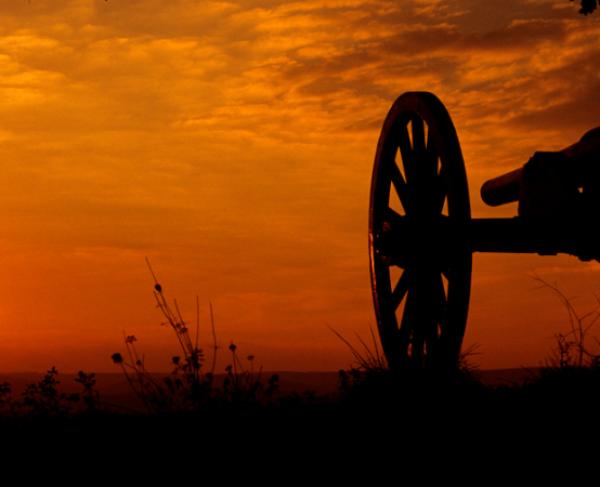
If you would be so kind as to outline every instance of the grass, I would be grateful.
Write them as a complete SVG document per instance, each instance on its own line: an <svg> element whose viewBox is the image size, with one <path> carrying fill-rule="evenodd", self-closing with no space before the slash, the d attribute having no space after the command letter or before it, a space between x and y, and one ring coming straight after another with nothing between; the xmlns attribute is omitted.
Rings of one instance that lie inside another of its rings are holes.
<svg viewBox="0 0 600 487"><path fill-rule="evenodd" d="M550 369L561 369L577 367L597 367L600 363L600 354L591 347L599 348L600 344L597 338L590 335L591 331L597 325L600 318L600 298L596 297L596 307L584 313L579 312L574 305L572 300L555 284L550 283L538 276L533 276L534 280L539 283L539 288L549 290L556 295L566 310L570 330L565 333L556 333L555 338L555 346L545 366ZM590 345L590 338L594 340L594 345Z"/></svg>
<svg viewBox="0 0 600 487"><path fill-rule="evenodd" d="M596 422L597 408L600 398L600 357L597 352L598 340L592 333L600 317L600 300L595 308L585 313L579 312L568 297L555 285L535 277L541 287L549 290L559 297L567 312L569 332L556 334L555 346L538 372L520 384L493 386L482 383L472 362L472 357L478 354L477 345L464 349L460 356L457 373L449 375L426 370L389 370L371 329L371 338L373 343L370 348L362 338L357 337L359 345L355 345L335 330L331 330L349 349L356 363L350 370L339 370L342 404L363 414L372 414L391 421L399 415L427 420L429 425L438 421L457 421L472 425L476 417L488 428L493 417L506 427L526 421L535 424L546 420L557 426L563 418L574 418L564 422L573 428L575 419L582 424Z"/></svg>
<svg viewBox="0 0 600 487"><path fill-rule="evenodd" d="M360 346L356 347L349 340L336 330L330 327L331 331L346 345L354 358L356 364L348 370L339 370L340 386L341 391L345 396L354 395L359 391L367 390L361 394L373 396L383 391L392 392L393 396L406 394L413 397L423 394L427 390L438 389L442 387L453 387L459 384L478 384L473 374L476 368L471 362L471 358L478 353L476 344L464 350L460 355L457 373L450 375L441 375L436 371L410 369L395 371L389 370L386 358L380 349L374 330L370 327L371 348L357 333L356 338Z"/></svg>
<svg viewBox="0 0 600 487"><path fill-rule="evenodd" d="M146 369L144 357L138 351L136 346L137 338L132 335L124 337L126 355L117 352L112 355L113 362L119 366L131 388L149 413L192 412L214 406L218 404L222 406L256 405L271 399L278 390L278 376L272 375L264 383L262 375L262 366L255 370L255 358L252 354L245 357L245 364L240 357L237 345L232 342L228 347L230 362L225 368L222 380L217 384L215 373L219 348L212 304L209 303L212 344L212 355L210 369L206 370L206 357L203 349L199 345L199 333L200 323L198 298L196 298L196 310L195 333L191 334L189 324L183 317L176 299L171 306L148 259L145 260L154 281L154 288L153 292L156 304L164 319L162 324L168 327L174 332L180 353L171 358L172 372L166 377L160 379Z"/></svg>
<svg viewBox="0 0 600 487"><path fill-rule="evenodd" d="M74 381L81 386L81 393L66 393L60 390L57 369L52 366L38 382L28 383L19 397L13 396L12 386L8 382L0 383L0 417L32 417L36 418L61 417L76 415L97 413L101 407L100 396L95 387L96 383L95 374L79 371Z"/></svg>
<svg viewBox="0 0 600 487"><path fill-rule="evenodd" d="M16 397L8 383L0 384L0 420L4 426L12 421L35 419L73 421L74 428L95 424L120 433L134 427L146 430L178 431L182 435L204 435L204 439L217 437L225 431L239 440L241 433L247 441L268 431L282 433L323 435L333 429L350 430L361 427L366 431L399 431L399 437L411 439L428 431L440 431L451 427L462 435L466 427L477 433L488 430L551 424L581 427L596 417L600 386L600 364L591 349L593 324L597 316L589 313L580 314L557 286L545 287L560 296L569 313L572 332L557 336L557 348L539 374L523 383L511 386L493 387L480 382L470 361L477 352L475 346L462 352L460 374L442 377L423 370L390 372L374 331L370 330L370 343L357 336L357 347L335 330L334 334L347 345L355 363L349 370L339 370L339 390L336 396L323 396L307 393L283 394L279 391L279 378L275 375L265 375L253 355L242 355L234 342L223 348L219 345L213 310L209 305L212 343L199 344L199 306L196 298L196 319L191 325L183 318L176 300L167 300L165 292L148 263L153 278L154 296L164 324L174 335L177 354L171 358L171 373L155 374L148 372L136 336L124 335L124 351L113 354L112 359L143 406L144 412L116 408L104 402L96 389L95 374L80 372L75 379L81 389L75 394L62 392L58 371L53 367L38 381L28 385L20 396ZM225 354L228 364L219 375L217 354Z"/></svg>

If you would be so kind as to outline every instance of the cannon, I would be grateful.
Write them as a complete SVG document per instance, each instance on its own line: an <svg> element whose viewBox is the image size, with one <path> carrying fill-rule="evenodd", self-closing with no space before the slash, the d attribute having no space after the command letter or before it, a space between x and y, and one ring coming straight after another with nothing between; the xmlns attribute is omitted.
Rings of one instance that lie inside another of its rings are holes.
<svg viewBox="0 0 600 487"><path fill-rule="evenodd" d="M557 152L537 152L520 168L486 182L481 189L482 201L493 206L518 202L518 215L510 218L472 218L465 167L456 130L445 107L434 94L426 92L408 92L400 96L393 104L384 122L377 146L371 182L369 214L369 247L371 286L378 330L384 354L391 369L408 368L454 370L458 364L468 313L473 252L536 253L542 255L571 254L583 260L600 259L600 237L594 226L600 212L600 127L587 132L577 143Z"/></svg>

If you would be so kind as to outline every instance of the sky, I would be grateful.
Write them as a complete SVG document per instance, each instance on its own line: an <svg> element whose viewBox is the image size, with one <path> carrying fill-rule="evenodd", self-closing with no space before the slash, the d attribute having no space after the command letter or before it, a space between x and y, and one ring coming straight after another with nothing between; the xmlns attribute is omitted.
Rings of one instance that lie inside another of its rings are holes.
<svg viewBox="0 0 600 487"><path fill-rule="evenodd" d="M401 2L382 0L226 1L158 0L61 1L0 0L0 371L40 371L55 365L60 371L117 371L109 356L124 349L123 335L134 335L150 369L167 370L169 357L177 352L175 335L163 325L152 294L153 281L144 261L148 257L169 299L177 299L186 320L195 321L196 295L200 303L200 344L210 349L209 301L213 304L222 368L230 341L268 370L335 370L352 365L352 355L331 328L358 345L358 337L368 340L375 321L370 290L367 238L369 188L375 148L383 120L394 99L405 91L432 91L444 102L455 123L466 163L473 217L516 216L516 205L489 209L480 201L479 188L485 180L524 164L535 150L556 150L571 144L600 122L600 15L578 16L578 5L564 0L413 0ZM569 330L566 310L554 293L538 287L535 274L560 287L582 314L595 308L600 287L600 265L569 256L475 255L470 313L464 345L478 350L471 360L482 368L518 367L542 364L553 348L556 334Z"/></svg>

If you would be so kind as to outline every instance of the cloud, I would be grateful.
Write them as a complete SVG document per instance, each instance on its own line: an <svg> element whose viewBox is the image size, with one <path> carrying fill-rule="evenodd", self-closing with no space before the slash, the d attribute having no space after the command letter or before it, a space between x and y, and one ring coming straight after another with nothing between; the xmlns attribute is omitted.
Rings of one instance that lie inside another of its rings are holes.
<svg viewBox="0 0 600 487"><path fill-rule="evenodd" d="M0 166L4 178L0 209L4 240L13 248L44 249L36 261L43 270L59 255L114 251L132 263L145 252L167 259L171 257L186 285L201 277L203 293L222 293L224 302L258 303L266 336L284 320L300 327L313 310L316 320L344 321L357 328L370 311L365 233L371 164L380 127L391 102L405 90L433 90L449 108L463 146L476 212L486 212L475 196L482 181L526 161L534 149L564 147L599 122L599 17L580 18L572 8L556 8L556 1L428 1L355 0L290 2L261 0L243 2L175 0L32 2L0 2L3 23L0 27ZM252 324L235 316L250 310L225 310L226 319ZM79 276L74 263L64 258L64 272ZM27 274L25 260L12 270L14 278ZM110 264L117 275L126 276L125 265ZM286 310L286 303L302 300L301 304Z"/></svg>

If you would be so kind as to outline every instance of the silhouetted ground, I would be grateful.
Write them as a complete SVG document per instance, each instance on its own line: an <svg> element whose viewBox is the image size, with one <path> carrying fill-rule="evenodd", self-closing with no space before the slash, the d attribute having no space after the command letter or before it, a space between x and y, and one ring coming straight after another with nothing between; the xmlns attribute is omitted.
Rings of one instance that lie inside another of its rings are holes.
<svg viewBox="0 0 600 487"><path fill-rule="evenodd" d="M486 383L470 374L441 378L422 373L396 375L375 370L365 374L346 372L344 377L336 377L336 387L328 394L281 391L267 400L210 401L193 412L143 413L112 409L105 411L100 401L98 411L64 414L40 409L36 414L0 415L0 429L4 443L14 451L30 456L32 449L39 449L43 454L84 456L90 463L97 451L114 454L122 460L132 456L146 458L159 456L161 467L183 465L183 458L191 458L195 465L214 469L215 462L226 463L226 470L246 460L252 469L263 468L267 476L271 465L293 464L297 468L314 468L315 464L342 465L346 473L367 463L380 468L400 469L396 475L403 476L406 469L414 468L413 461L428 464L433 469L443 460L470 470L472 464L487 461L502 469L502 462L532 462L530 456L544 454L546 464L551 454L576 456L583 464L587 454L597 456L600 420L600 368L540 369L537 374L513 375L511 380ZM506 453L512 460L502 460Z"/></svg>
<svg viewBox="0 0 600 487"><path fill-rule="evenodd" d="M339 392L340 381L338 372L306 372L283 371L279 372L266 372L262 375L266 378L276 373L279 377L279 390L281 395L303 394L308 391L318 396L333 395ZM116 408L143 410L143 405L131 388L122 373L96 373L96 389L100 392L102 401ZM507 386L519 386L539 373L540 368L520 368L485 370L477 370L473 372L474 376L485 385L490 387ZM37 382L43 374L30 372L0 374L0 383L7 382L12 386L12 396L20 396L28 384ZM78 393L82 387L74 381L76 374L66 373L60 373L58 377L60 381L60 390L69 393ZM221 381L225 374L218 374L216 378ZM168 375L155 374L161 378Z"/></svg>
<svg viewBox="0 0 600 487"><path fill-rule="evenodd" d="M444 422L448 414L467 422L476 416L496 414L497 418L507 417L516 420L529 414L539 417L552 413L565 414L576 411L579 416L586 415L597 421L599 417L600 368L567 368L520 369L462 374L452 377L435 377L428 374L415 372L397 375L376 370L365 373L346 372L343 377L334 373L279 373L279 391L267 400L216 401L205 404L198 413L180 413L148 414L123 377L118 374L98 374L95 387L100 393L100 401L94 406L99 410L92 413L57 414L53 411L30 414L12 414L6 409L0 418L3 424L63 421L85 422L104 421L127 422L169 421L180 416L187 421L202 423L207 428L227 424L244 427L250 418L263 423L284 421L301 422L305 419L310 421L343 422L351 418L355 422L401 422L401 414L428 417L430 423ZM12 396L20 398L27 385L40 378L29 374L0 376L0 382L12 379ZM66 373L57 387L65 397L77 391L79 387ZM86 409L81 403L74 411Z"/></svg>

